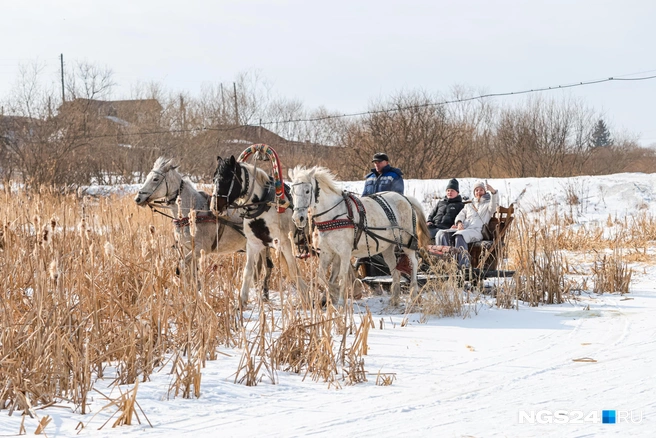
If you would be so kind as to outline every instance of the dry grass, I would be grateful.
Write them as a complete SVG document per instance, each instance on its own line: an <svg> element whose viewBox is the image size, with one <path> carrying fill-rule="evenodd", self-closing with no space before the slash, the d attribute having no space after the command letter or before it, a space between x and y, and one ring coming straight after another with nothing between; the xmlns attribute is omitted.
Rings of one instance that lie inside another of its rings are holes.
<svg viewBox="0 0 656 438"><path fill-rule="evenodd" d="M521 300L533 306L543 303L550 304L562 303L571 286L565 276L565 271L566 262L558 245L560 233L552 227L546 226L538 226L521 214L517 214L515 220L515 231L513 235L513 242L510 252L515 264L514 288L506 294L501 294L498 298L500 306L508 307L510 299L509 294L514 295L515 300Z"/></svg>
<svg viewBox="0 0 656 438"><path fill-rule="evenodd" d="M592 269L593 273L594 288L594 292L598 294L619 292L621 294L625 294L629 292L629 287L633 272L627 265L621 249L617 248L610 254L601 254L597 256Z"/></svg>
<svg viewBox="0 0 656 438"><path fill-rule="evenodd" d="M653 257L650 251L656 240L656 218L644 211L621 218L609 216L604 223L581 225L575 223L570 214L554 214L548 217L546 209L532 215L532 220L519 213L515 225L515 232L509 242L509 254L512 268L516 271L514 288L496 296L499 307L511 307L516 300L522 300L532 305L558 303L567 299L573 290L587 289L587 279L583 279L582 284L577 285L566 277L568 273L591 276L594 284L593 291L597 293L611 292L628 293L633 270L628 267L629 263L652 263ZM568 257L591 263L591 269L573 268Z"/></svg>
<svg viewBox="0 0 656 438"><path fill-rule="evenodd" d="M63 400L71 402L81 414L89 412L89 393L98 379L108 379L116 385L133 385L149 380L151 375L169 365L173 379L168 393L174 397L197 397L201 394L202 370L207 360L215 360L221 347L242 349L243 356L234 381L253 386L265 379L277 384L277 371L293 372L336 388L342 385L367 381L364 359L368 351L368 334L375 326L371 314L354 315L351 307L322 309L318 303L323 292L317 277L316 258L298 262L310 288L313 304L302 301L285 279L278 259L272 277L272 290L281 291L279 304L256 304L253 311L240 312L235 305L243 267L243 255L212 257L204 254L197 260L198 270L175 276L175 268L179 260L169 220L133 205L131 198L78 198L44 190L31 193L1 193L0 198L0 360L0 409L31 414L33 406L42 406ZM615 228L626 230L610 242L599 229L572 228L567 217L554 218L545 226L518 216L513 234L508 240L509 268L517 271L514 288L497 293L497 304L507 308L520 299L532 304L563 302L572 287L565 277L567 263L563 250L614 250L612 255L600 256L595 265L595 291L627 293L631 275L627 261L649 258L647 250L656 238L656 220L644 212L621 221L609 218ZM480 297L477 293L463 291L463 283L453 262L436 261L430 269L447 276L424 285L420 300L407 306L408 311L419 310L423 316L467 316ZM127 416L117 424L127 424Z"/></svg>
<svg viewBox="0 0 656 438"><path fill-rule="evenodd" d="M299 374L306 378L327 383L329 387L341 388L339 373L341 369L341 380L348 384L354 384L366 381L363 356L367 355L369 330L374 326L372 316L368 311L356 321L350 307L340 310L330 306L323 312L318 303L307 305L301 300L295 305L290 301L284 305L278 316L266 311L266 306L260 306L258 320L244 336L248 344L244 352L234 381L248 385L255 385L267 375L273 383L277 383L274 371L279 370Z"/></svg>
<svg viewBox="0 0 656 438"><path fill-rule="evenodd" d="M431 316L446 317L459 316L467 317L469 308L466 304L471 301L474 297L469 297L463 290L464 282L462 278L462 274L458 269L457 262L451 257L448 256L444 258L428 257L425 258L429 266L428 273L433 275L422 288L420 308L422 315L422 321Z"/></svg>
<svg viewBox="0 0 656 438"><path fill-rule="evenodd" d="M171 369L174 377L169 394L186 397L200 396L201 370L207 360L215 360L219 346L246 346L244 319L234 306L236 285L241 281L242 255L213 259L203 255L199 261L198 275L174 275L179 253L174 248L170 223L146 209L137 209L129 198L79 199L44 190L38 193L3 193L0 199L0 291L0 374L3 384L0 390L0 409L28 411L31 406L48 404L56 400L69 400L82 413L88 413L88 394L97 379L108 378L121 385L145 381L173 357ZM322 368L333 359L319 354L331 346L329 333L334 331L333 316L318 324L321 328L313 331L311 370ZM282 325L283 333L293 332L300 319L289 310ZM274 276L286 288L276 269Z"/></svg>
<svg viewBox="0 0 656 438"><path fill-rule="evenodd" d="M207 360L216 360L220 347L244 349L244 356L237 380L246 384L257 384L265 374L274 383L276 370L289 370L338 387L340 369L347 384L362 382L370 315L355 323L352 311L321 310L321 306L299 305L297 293L281 293L281 309L258 306L254 323L234 305L243 267L243 254L214 258L203 254L196 262L198 269L174 275L181 254L175 248L170 220L136 207L129 197L85 198L44 190L30 193L1 193L0 198L0 376L0 409L23 412L61 400L71 402L81 414L89 412L89 393L98 379L108 380L115 385L136 385L169 364L172 376L169 396L196 397L201 395L202 370ZM316 279L316 261L299 262L310 283L313 297L321 296ZM280 291L293 290L281 274L279 259L275 261L271 287ZM128 424L130 417L124 417L115 425Z"/></svg>

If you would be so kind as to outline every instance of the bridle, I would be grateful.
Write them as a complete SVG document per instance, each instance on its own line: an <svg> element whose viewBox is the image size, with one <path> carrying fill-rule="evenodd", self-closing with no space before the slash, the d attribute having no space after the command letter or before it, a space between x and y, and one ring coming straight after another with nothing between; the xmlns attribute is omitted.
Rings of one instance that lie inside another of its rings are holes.
<svg viewBox="0 0 656 438"><path fill-rule="evenodd" d="M169 191L169 187L167 177L166 178L168 172L164 173L154 169L151 172L162 177L158 183L150 192L144 191L139 191L138 195L147 195L145 203L154 211L170 218L174 219L173 217L156 209L155 207L162 206L168 207L175 203L177 199L180 195L183 189L184 182L184 178L181 178L180 185L178 189L171 198L167 198ZM166 190L165 195L163 200L148 201L153 194L158 188L164 182Z"/></svg>
<svg viewBox="0 0 656 438"><path fill-rule="evenodd" d="M312 188L312 183L308 182L302 182L291 184L292 194L298 196L296 189L299 185L302 190L307 186L309 186L308 191L312 190L315 205L318 201L319 193L320 189L318 183L315 178L315 182L314 191ZM310 200L307 205L299 206L300 205L295 205L293 210L294 212L307 211L312 204L312 197L310 197Z"/></svg>
<svg viewBox="0 0 656 438"><path fill-rule="evenodd" d="M312 215L313 219L317 218L331 211L345 201L344 197L340 201L328 209L324 211ZM314 187L313 192L314 204L317 204L318 202L320 192L320 188L316 179L314 179ZM294 209L295 213L309 210L309 209L313 202L310 197L310 201L307 205L301 206L295 204ZM291 184L293 194L296 194L296 186L300 186L302 190L306 185L312 187L312 183L308 182L302 182L298 183Z"/></svg>
<svg viewBox="0 0 656 438"><path fill-rule="evenodd" d="M226 204L228 207L233 205L234 201L242 197L249 192L250 184L249 178L250 179L248 170L237 164L237 169L233 169L232 176L229 188L226 194L224 195L219 194L217 188L217 178L214 179L214 187L213 198L217 199L220 198L225 198ZM231 202L232 193L236 180L241 186L241 191ZM252 188L247 199L249 199L254 189L255 183ZM242 173L243 169L244 179L237 175ZM235 171L239 169L239 172Z"/></svg>
<svg viewBox="0 0 656 438"><path fill-rule="evenodd" d="M165 198L169 193L169 189L167 177L167 173L163 173L157 170L153 169L151 172L157 175L161 176L161 179L155 187L150 192L142 191L137 192L140 195L148 195L145 201L149 204L159 204L163 205L168 206L172 205L180 194L182 190L184 182L184 179L182 178L178 189L171 198ZM164 200L148 201L153 194L159 187L162 183L164 181L166 190Z"/></svg>

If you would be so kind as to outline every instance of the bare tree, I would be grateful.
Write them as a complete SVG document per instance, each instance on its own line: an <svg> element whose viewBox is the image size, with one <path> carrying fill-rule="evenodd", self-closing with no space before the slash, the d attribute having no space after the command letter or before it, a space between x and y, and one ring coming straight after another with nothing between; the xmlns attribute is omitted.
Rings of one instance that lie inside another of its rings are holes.
<svg viewBox="0 0 656 438"><path fill-rule="evenodd" d="M477 130L476 123L472 123L471 116L467 108L438 104L442 99L419 92L400 94L388 101L376 104L362 120L352 123L346 132L342 142L347 148L350 155L344 166L344 173L352 178L360 177L369 166L373 153L384 151L390 156L395 166L399 166L408 178L436 178L460 175L467 170L476 158L472 150L474 138Z"/></svg>
<svg viewBox="0 0 656 438"><path fill-rule="evenodd" d="M113 80L113 71L108 67L101 67L85 61L75 63L73 70L67 71L65 85L69 100L80 99L105 99L109 97L113 88L116 84Z"/></svg>
<svg viewBox="0 0 656 438"><path fill-rule="evenodd" d="M500 176L524 177L533 176L565 176L581 173L590 155L589 140L592 120L596 117L595 113L577 101L569 99L560 101L532 98L522 107L502 110L498 119L495 139L492 145L490 156L496 161Z"/></svg>

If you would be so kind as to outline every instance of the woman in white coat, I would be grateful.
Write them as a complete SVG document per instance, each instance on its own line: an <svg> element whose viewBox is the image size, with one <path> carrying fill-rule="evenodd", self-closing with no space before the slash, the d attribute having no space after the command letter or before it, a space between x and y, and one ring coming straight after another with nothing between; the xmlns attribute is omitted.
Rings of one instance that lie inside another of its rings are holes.
<svg viewBox="0 0 656 438"><path fill-rule="evenodd" d="M479 181L474 184L474 197L471 202L466 204L462 211L456 216L453 237L445 235L441 244L454 246L460 249L458 259L458 264L462 267L469 267L468 243L483 240L482 232L483 226L488 223L496 211L498 204L498 191L488 184Z"/></svg>

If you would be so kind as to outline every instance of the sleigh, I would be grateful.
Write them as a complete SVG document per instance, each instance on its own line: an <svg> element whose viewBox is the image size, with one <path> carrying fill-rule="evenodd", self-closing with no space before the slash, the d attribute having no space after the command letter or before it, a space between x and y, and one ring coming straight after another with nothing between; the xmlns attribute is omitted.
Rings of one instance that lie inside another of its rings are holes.
<svg viewBox="0 0 656 438"><path fill-rule="evenodd" d="M457 274L461 280L470 282L475 286L482 280L488 278L505 278L514 276L514 271L497 269L504 257L507 235L514 218L514 207L511 203L509 207L498 207L495 213L488 223L488 228L491 235L487 240L473 242L468 245L468 251L472 268L460 270ZM430 280L447 280L454 274L450 271L440 272L440 267L445 266L447 262L456 256L456 248L437 245L431 245L419 251L421 259L417 282L424 284ZM392 278L388 271L380 266L375 267L379 275L364 276L364 266L360 266L358 271L361 275L361 280L370 286L391 284Z"/></svg>

